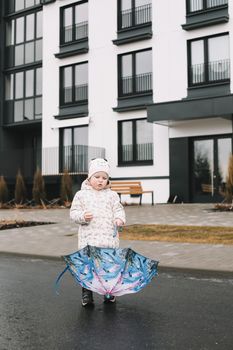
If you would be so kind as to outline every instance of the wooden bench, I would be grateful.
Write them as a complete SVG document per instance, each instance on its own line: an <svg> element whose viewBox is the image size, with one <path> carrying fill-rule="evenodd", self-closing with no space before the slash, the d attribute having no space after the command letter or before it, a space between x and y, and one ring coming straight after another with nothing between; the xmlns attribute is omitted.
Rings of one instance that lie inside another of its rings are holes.
<svg viewBox="0 0 233 350"><path fill-rule="evenodd" d="M213 188L211 184L201 184L201 186L202 192L207 193L212 193Z"/></svg>
<svg viewBox="0 0 233 350"><path fill-rule="evenodd" d="M129 195L132 197L140 197L140 201L139 203L141 206L142 202L142 195L150 192L152 200L152 205L154 205L154 194L152 190L143 190L142 186L140 181L111 181L110 184L111 189L116 192L117 192L120 197L120 201L122 195Z"/></svg>

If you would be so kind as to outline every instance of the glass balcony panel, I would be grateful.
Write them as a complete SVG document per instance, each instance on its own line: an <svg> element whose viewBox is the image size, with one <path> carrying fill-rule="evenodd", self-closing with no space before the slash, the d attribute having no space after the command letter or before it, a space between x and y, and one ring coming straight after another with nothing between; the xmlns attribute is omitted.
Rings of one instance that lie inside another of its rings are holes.
<svg viewBox="0 0 233 350"><path fill-rule="evenodd" d="M15 0L15 11L19 11L24 9L24 0Z"/></svg>
<svg viewBox="0 0 233 350"><path fill-rule="evenodd" d="M21 65L24 64L24 45L22 44L23 45L19 45L15 46L15 66Z"/></svg>
<svg viewBox="0 0 233 350"><path fill-rule="evenodd" d="M42 40L37 40L35 41L36 49L36 55L35 60L37 61L41 61L42 59L43 52L42 51Z"/></svg>
<svg viewBox="0 0 233 350"><path fill-rule="evenodd" d="M31 43L26 43L25 46L25 64L29 63L34 62L34 47L35 43L33 42L29 42Z"/></svg>
<svg viewBox="0 0 233 350"><path fill-rule="evenodd" d="M88 88L87 84L82 84L84 85L76 85L75 88L75 101L78 101L87 100L88 96Z"/></svg>
<svg viewBox="0 0 233 350"><path fill-rule="evenodd" d="M82 39L88 37L88 22L84 22L80 23L77 23L75 26L75 40L76 40Z"/></svg>
<svg viewBox="0 0 233 350"><path fill-rule="evenodd" d="M29 120L33 120L34 118L34 99L26 99L25 101L25 105L24 118L22 118L26 121Z"/></svg>
<svg viewBox="0 0 233 350"><path fill-rule="evenodd" d="M66 87L63 89L64 93L64 103L71 103L72 101L72 86L68 87Z"/></svg>
<svg viewBox="0 0 233 350"><path fill-rule="evenodd" d="M23 121L23 100L19 101L15 101L14 106L14 122L19 122Z"/></svg>
<svg viewBox="0 0 233 350"><path fill-rule="evenodd" d="M64 27L64 41L65 43L70 42L72 42L73 39L72 34L72 25Z"/></svg>
<svg viewBox="0 0 233 350"><path fill-rule="evenodd" d="M41 119L42 117L42 97L39 97L35 98L35 119Z"/></svg>

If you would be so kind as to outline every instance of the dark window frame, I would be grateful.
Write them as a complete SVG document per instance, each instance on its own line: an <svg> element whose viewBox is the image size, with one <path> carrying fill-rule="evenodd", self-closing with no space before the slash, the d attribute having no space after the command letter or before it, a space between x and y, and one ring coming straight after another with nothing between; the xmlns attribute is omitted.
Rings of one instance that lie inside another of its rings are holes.
<svg viewBox="0 0 233 350"><path fill-rule="evenodd" d="M83 104L87 104L88 102L88 81L87 84L87 98L82 100L78 101L75 100L75 68L76 66L85 64L88 65L88 61L82 61L84 62L79 62L77 63L64 66L61 66L60 69L60 89L59 87L60 94L59 101L60 107L65 107ZM63 91L64 87L63 74L64 69L70 67L71 67L72 71L72 102L69 102L65 103L64 99L64 95ZM87 77L87 82L88 80L88 75Z"/></svg>
<svg viewBox="0 0 233 350"><path fill-rule="evenodd" d="M208 40L216 37L227 36L229 37L229 32L223 32L225 33L220 33L208 36L200 37L193 39L188 40L187 43L187 47L188 67L188 87L192 87L206 85L213 85L217 83L219 83L230 82L230 78L213 80L209 80L208 66L209 62L208 53ZM199 83L193 83L192 80L192 75L191 68L192 70L191 59L192 55L191 48L191 43L196 41L200 41L203 40L204 44L204 81ZM229 59L229 65L230 63L230 57Z"/></svg>
<svg viewBox="0 0 233 350"><path fill-rule="evenodd" d="M88 130L88 124L83 124L85 125L72 126L61 128L60 127L59 134L59 171L61 174L64 170L68 170L68 172L75 172L75 153L74 134L74 130L77 128L87 128L87 132ZM65 169L64 165L63 148L65 147L70 147L71 157L71 168L69 169ZM66 129L71 129L71 145L69 146L64 146L64 130L68 130ZM88 138L87 141L87 145L85 145L88 149Z"/></svg>
<svg viewBox="0 0 233 350"><path fill-rule="evenodd" d="M87 23L87 30L86 28L87 35L79 39L75 39L75 33L76 35L75 26L75 7L81 5L85 3L88 3L88 0L82 0L82 1L70 4L60 8L60 46L72 45L72 44L84 41L88 39L88 20ZM64 34L64 30L65 26L64 25L64 13L66 9L67 9L70 8L72 9L72 40L67 42L65 41Z"/></svg>
<svg viewBox="0 0 233 350"><path fill-rule="evenodd" d="M23 14L20 14L11 18L5 22L5 29L7 24L7 23L12 22L13 24L13 21L15 25L11 24L14 28L14 33L13 35L14 39L14 43L11 45L6 45L6 36L5 39L5 48L8 49L12 48L11 49L13 56L13 67L17 68L21 66L33 64L42 61L42 58L38 60L36 60L36 43L43 40L43 36L38 36L37 38L37 21L38 19L37 14L41 12L42 15L42 13L41 9L37 9L39 10L33 10ZM29 40L26 40L26 35L27 31L26 24L27 26L26 20L26 16L33 14L34 14L34 38ZM24 40L20 43L16 43L16 20L20 18L24 18L23 29ZM26 61L26 45L31 43L34 43L33 53L34 59L33 61L27 62ZM17 64L17 66L15 62L16 58L16 48L23 45L23 63L21 64Z"/></svg>
<svg viewBox="0 0 233 350"><path fill-rule="evenodd" d="M198 10L192 11L191 10L190 1L192 0L186 0L186 11L187 15L189 15L201 13L203 12L215 10L227 7L228 5L228 0L224 0L227 2L225 3L214 6L208 7L207 4L207 0L203 0L203 8Z"/></svg>
<svg viewBox="0 0 233 350"><path fill-rule="evenodd" d="M17 13L23 11L28 11L26 10L30 9L40 6L41 8L41 1L39 0L34 0L34 5L28 6L26 6L26 0L24 0L24 7L22 9L16 10L15 9L15 0L6 0L7 2L6 12L7 16L8 14Z"/></svg>
<svg viewBox="0 0 233 350"><path fill-rule="evenodd" d="M148 25L152 23L151 17L152 13L152 0L151 3L148 5L144 5L148 7L147 10L149 13L150 20L139 24L136 23L136 14L137 8L135 5L135 0L131 0L131 11L132 21L131 25L130 25L126 27L122 27L122 0L118 0L117 2L117 6L118 10L117 11L117 15L118 31L125 30L133 28L137 28L143 26ZM142 5L141 7L143 7Z"/></svg>
<svg viewBox="0 0 233 350"><path fill-rule="evenodd" d="M152 159L148 160L137 160L137 141L136 137L137 129L137 121L148 120L145 118L136 118L138 119L134 119L122 120L118 121L118 165L120 166L124 166L153 165L153 139L152 142ZM126 122L132 122L132 134L133 160L129 161L124 161L122 155L123 155L122 144L122 124Z"/></svg>
<svg viewBox="0 0 233 350"><path fill-rule="evenodd" d="M33 119L29 119L28 121L30 122L36 120L41 120L42 118L42 111L41 109L41 114L36 114L36 99L41 98L42 98L42 92L41 94L37 94L37 70L39 69L43 70L41 66L37 66L17 71L13 71L7 74L5 74L4 79L6 82L6 77L12 75L13 75L13 80L12 84L13 84L12 90L13 94L11 99L6 99L5 83L4 86L4 99L5 103L11 103L13 107L13 123L18 123L25 122L25 120L27 120L25 113L25 102L29 100L33 99L34 103L33 104ZM29 71L33 71L33 95L29 96L26 96L26 73ZM19 98L16 98L16 74L18 73L23 73L23 96ZM15 121L15 117L14 108L15 102L19 102L22 101L23 103L23 119L19 121Z"/></svg>
<svg viewBox="0 0 233 350"><path fill-rule="evenodd" d="M118 55L118 97L128 97L141 95L146 94L152 94L153 90L153 85L151 89L141 91L137 91L136 88L136 76L137 78L136 69L136 55L139 53L147 51L151 51L151 56L152 54L152 48L145 48L145 49L134 51L128 52ZM122 57L127 56L132 54L132 92L128 93L123 93L122 72ZM151 72L149 72L151 81L151 86L153 82L152 79L152 66L151 68Z"/></svg>

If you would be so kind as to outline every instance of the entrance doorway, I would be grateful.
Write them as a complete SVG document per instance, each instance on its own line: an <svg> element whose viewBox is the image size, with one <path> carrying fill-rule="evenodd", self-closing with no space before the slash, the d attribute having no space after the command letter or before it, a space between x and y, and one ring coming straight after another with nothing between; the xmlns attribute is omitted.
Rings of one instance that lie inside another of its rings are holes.
<svg viewBox="0 0 233 350"><path fill-rule="evenodd" d="M224 197L223 192L226 182L229 157L232 152L232 136L214 136L216 137L198 138L193 139L192 148L193 152L192 169L192 196L194 202L215 202L222 201Z"/></svg>

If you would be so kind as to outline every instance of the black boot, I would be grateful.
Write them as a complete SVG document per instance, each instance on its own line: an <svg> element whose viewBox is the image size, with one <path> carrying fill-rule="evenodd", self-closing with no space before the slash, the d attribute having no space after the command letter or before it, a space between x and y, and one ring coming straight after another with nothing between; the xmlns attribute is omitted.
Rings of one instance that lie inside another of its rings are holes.
<svg viewBox="0 0 233 350"><path fill-rule="evenodd" d="M92 291L89 290L85 288L82 288L82 306L84 306L89 305L94 303L93 296L93 295Z"/></svg>
<svg viewBox="0 0 233 350"><path fill-rule="evenodd" d="M105 295L104 298L104 303L115 303L116 301L116 300L115 296L111 295Z"/></svg>

